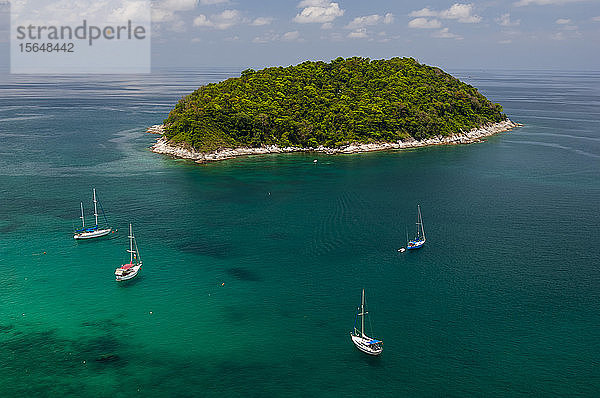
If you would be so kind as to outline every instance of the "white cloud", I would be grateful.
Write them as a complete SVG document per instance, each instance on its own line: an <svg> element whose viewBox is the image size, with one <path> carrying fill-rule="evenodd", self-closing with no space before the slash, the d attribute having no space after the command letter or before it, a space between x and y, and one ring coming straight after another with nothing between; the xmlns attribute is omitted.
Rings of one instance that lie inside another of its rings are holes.
<svg viewBox="0 0 600 398"><path fill-rule="evenodd" d="M159 8L152 8L152 22L156 23L168 21L172 20L174 18L174 14L172 11Z"/></svg>
<svg viewBox="0 0 600 398"><path fill-rule="evenodd" d="M508 44L512 43L512 40L511 39L507 39L505 40L501 40L497 43L502 44Z"/></svg>
<svg viewBox="0 0 600 398"><path fill-rule="evenodd" d="M297 8L302 8L314 6L317 7L326 7L330 4L330 0L302 0L297 6Z"/></svg>
<svg viewBox="0 0 600 398"><path fill-rule="evenodd" d="M354 31L349 33L347 37L350 38L367 38L368 36L366 29L367 28L359 28Z"/></svg>
<svg viewBox="0 0 600 398"><path fill-rule="evenodd" d="M198 0L164 0L152 3L162 8L169 9L175 11L179 11L190 10L196 7Z"/></svg>
<svg viewBox="0 0 600 398"><path fill-rule="evenodd" d="M448 9L440 11L436 11L426 7L420 10L414 11L408 15L412 17L438 17L444 19L456 20L461 23L479 23L483 19L479 16L473 13L473 4L469 4L455 3Z"/></svg>
<svg viewBox="0 0 600 398"><path fill-rule="evenodd" d="M561 5L563 4L579 2L587 1L589 0L520 0L516 2L513 4L516 6L541 5Z"/></svg>
<svg viewBox="0 0 600 398"><path fill-rule="evenodd" d="M430 8L425 7L423 9L411 12L408 16L415 17L430 17L437 16L438 12L428 9Z"/></svg>
<svg viewBox="0 0 600 398"><path fill-rule="evenodd" d="M560 18L555 21L556 24L561 26L561 28L565 31L569 31L574 32L576 36L577 35L579 34L577 25L573 25L571 19L565 18Z"/></svg>
<svg viewBox="0 0 600 398"><path fill-rule="evenodd" d="M473 14L473 4L462 4L456 3L446 10L440 12L440 17L446 19L455 19L462 23L478 23L481 21L481 17Z"/></svg>
<svg viewBox="0 0 600 398"><path fill-rule="evenodd" d="M577 32L577 28L575 25L574 29L566 29L563 31L558 32L551 35L551 38L555 40L579 39L582 35L578 30Z"/></svg>
<svg viewBox="0 0 600 398"><path fill-rule="evenodd" d="M344 14L344 10L340 8L338 3L330 2L327 0L304 0L299 3L298 8L303 8L301 12L295 16L294 21L298 23L324 23L331 22Z"/></svg>
<svg viewBox="0 0 600 398"><path fill-rule="evenodd" d="M512 21L511 21L509 13L505 13L495 20L499 25L507 27L512 26L516 26L520 25L520 20Z"/></svg>
<svg viewBox="0 0 600 398"><path fill-rule="evenodd" d="M283 41L287 42L296 41L304 41L300 36L299 31L293 31L287 32L281 35L276 33L273 31L269 31L263 35L255 37L252 41L254 43L259 43L259 44L278 41Z"/></svg>
<svg viewBox="0 0 600 398"><path fill-rule="evenodd" d="M519 26L521 21L520 19L515 20L511 20L510 15L510 13L505 13L500 16L500 17L495 20L497 21L499 25L507 27L514 26Z"/></svg>
<svg viewBox="0 0 600 398"><path fill-rule="evenodd" d="M342 33L336 32L330 32L326 34L322 34L319 39L319 40L324 41L339 42L344 41L347 37L348 36L344 36Z"/></svg>
<svg viewBox="0 0 600 398"><path fill-rule="evenodd" d="M225 10L218 14L211 15L210 18L203 14L201 14L195 18L193 22L194 26L203 27L215 28L216 29L223 30L239 24L243 21L241 15L240 11L236 10Z"/></svg>
<svg viewBox="0 0 600 398"><path fill-rule="evenodd" d="M150 18L151 6L150 2L139 0L100 0L93 2L89 1L71 0L38 0L34 1L28 0L0 0L0 13L11 11L23 23L25 19L36 25L65 25L75 23L81 23L83 19L87 19L89 24L94 22L115 23L127 22L127 17L138 22L145 21ZM7 17L6 22L11 19Z"/></svg>
<svg viewBox="0 0 600 398"><path fill-rule="evenodd" d="M267 17L259 17L255 19L254 19L251 24L253 26L262 26L271 24L273 20L273 18Z"/></svg>
<svg viewBox="0 0 600 398"><path fill-rule="evenodd" d="M329 22L327 23L322 24L321 29L326 30L331 29L333 28L333 24Z"/></svg>
<svg viewBox="0 0 600 398"><path fill-rule="evenodd" d="M284 41L295 41L299 39L300 35L299 31L292 31L284 33L281 37L281 40Z"/></svg>
<svg viewBox="0 0 600 398"><path fill-rule="evenodd" d="M258 44L267 43L273 41L275 41L279 36L271 32L270 33L264 34L265 35L255 37L252 41L254 43L260 43Z"/></svg>
<svg viewBox="0 0 600 398"><path fill-rule="evenodd" d="M348 29L357 29L362 27L375 25L379 23L380 20L381 22L382 16L375 14L374 15L364 16L355 18L354 20L349 23L346 27Z"/></svg>
<svg viewBox="0 0 600 398"><path fill-rule="evenodd" d="M393 14L388 13L383 16L376 14L371 15L367 16L357 17L346 26L347 29L358 29L363 27L376 25L381 23L388 24L393 23Z"/></svg>
<svg viewBox="0 0 600 398"><path fill-rule="evenodd" d="M199 16L195 18L193 22L195 26L212 26L213 23L203 14L200 14Z"/></svg>
<svg viewBox="0 0 600 398"><path fill-rule="evenodd" d="M461 40L462 38L461 36L451 33L448 28L444 28L434 33L433 32L431 36L437 38L445 38Z"/></svg>
<svg viewBox="0 0 600 398"><path fill-rule="evenodd" d="M121 7L112 10L112 11L108 18L109 21L120 22L126 22L129 20L135 20L139 15L143 15L144 12L147 12L148 3L144 1L128 1L123 3Z"/></svg>
<svg viewBox="0 0 600 398"><path fill-rule="evenodd" d="M229 3L229 0L200 0L200 3L203 5L210 5L221 4L225 4Z"/></svg>
<svg viewBox="0 0 600 398"><path fill-rule="evenodd" d="M442 26L439 20L435 19L427 20L429 19L423 18L415 18L408 23L408 27L412 28L427 29L436 29L441 27Z"/></svg>
<svg viewBox="0 0 600 398"><path fill-rule="evenodd" d="M168 29L178 31L185 30L185 25L178 15L175 13L182 11L189 11L194 9L198 5L198 0L164 0L160 1L152 2L152 22L154 23L169 22Z"/></svg>
<svg viewBox="0 0 600 398"><path fill-rule="evenodd" d="M92 1L70 0L38 0L34 1L28 0L0 0L0 13L11 11L22 22L32 23L36 25L54 25L81 24L82 20L86 19L88 24L108 23L113 24L125 23L129 20L140 22L150 21L151 17L153 4L149 1L137 0L104 0ZM3 24L2 19L8 23L10 18L7 14L5 18L0 18L0 29Z"/></svg>
<svg viewBox="0 0 600 398"><path fill-rule="evenodd" d="M593 17L592 20L592 21L596 22L600 22L600 16L595 16L597 17Z"/></svg>
<svg viewBox="0 0 600 398"><path fill-rule="evenodd" d="M169 24L169 30L176 32L185 32L186 30L186 25L184 21L180 19L177 19Z"/></svg>

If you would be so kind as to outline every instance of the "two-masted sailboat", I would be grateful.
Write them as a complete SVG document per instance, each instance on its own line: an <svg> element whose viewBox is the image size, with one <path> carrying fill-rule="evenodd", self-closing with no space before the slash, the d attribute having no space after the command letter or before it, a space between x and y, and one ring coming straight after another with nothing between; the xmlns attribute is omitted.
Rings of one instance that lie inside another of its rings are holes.
<svg viewBox="0 0 600 398"><path fill-rule="evenodd" d="M100 237L105 236L111 233L112 228L108 227L100 228L98 225L98 205L99 203L106 225L108 223L101 204L97 198L96 191L94 187L93 192L94 213L95 221L95 225L90 227L85 227L85 220L83 204L82 202L80 203L81 213L80 219L82 220L82 228L75 231L73 238L77 240L96 238Z"/></svg>
<svg viewBox="0 0 600 398"><path fill-rule="evenodd" d="M130 255L130 263L123 265L115 270L116 281L125 281L136 277L140 270L142 266L142 262L137 245L137 243L133 234L132 223L129 226L129 248L127 251Z"/></svg>
<svg viewBox="0 0 600 398"><path fill-rule="evenodd" d="M367 313L365 310L365 292L363 288L362 293L361 305L358 310L355 321L354 329L350 334L352 341L359 350L367 354L376 356L381 354L383 350L383 342L379 340L370 337L365 334L364 321ZM360 331L357 327L358 317L361 317Z"/></svg>
<svg viewBox="0 0 600 398"><path fill-rule="evenodd" d="M408 250L421 248L424 244L426 240L424 230L420 207L418 204L417 220L416 225L416 235L414 239L408 240L407 247Z"/></svg>

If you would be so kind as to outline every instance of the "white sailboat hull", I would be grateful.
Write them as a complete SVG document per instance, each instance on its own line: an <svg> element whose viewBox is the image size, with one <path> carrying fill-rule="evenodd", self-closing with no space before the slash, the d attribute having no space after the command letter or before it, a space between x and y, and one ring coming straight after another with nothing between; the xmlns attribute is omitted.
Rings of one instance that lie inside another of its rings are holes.
<svg viewBox="0 0 600 398"><path fill-rule="evenodd" d="M115 275L116 281L124 281L129 280L135 278L138 274L142 266L142 263L140 263L135 266L131 268L128 271L130 272L118 272L122 270L120 268L115 271Z"/></svg>
<svg viewBox="0 0 600 398"><path fill-rule="evenodd" d="M407 246L407 250L412 250L421 248L425 243L426 241L422 217L420 209L420 205L418 205L417 220L416 224L417 226L417 230L416 237L412 240L408 241Z"/></svg>
<svg viewBox="0 0 600 398"><path fill-rule="evenodd" d="M78 233L74 234L73 238L77 240L90 239L105 236L111 233L112 229L108 228L109 229L99 229L94 231Z"/></svg>
<svg viewBox="0 0 600 398"><path fill-rule="evenodd" d="M410 250L417 249L421 248L424 244L426 240L424 239L420 240L417 240L409 241L407 245L407 249Z"/></svg>
<svg viewBox="0 0 600 398"><path fill-rule="evenodd" d="M377 356L381 354L384 348L380 345L376 345L369 344L367 343L374 340L366 336L364 337L358 336L351 333L350 335L353 342L356 347L361 351L365 353L370 355Z"/></svg>

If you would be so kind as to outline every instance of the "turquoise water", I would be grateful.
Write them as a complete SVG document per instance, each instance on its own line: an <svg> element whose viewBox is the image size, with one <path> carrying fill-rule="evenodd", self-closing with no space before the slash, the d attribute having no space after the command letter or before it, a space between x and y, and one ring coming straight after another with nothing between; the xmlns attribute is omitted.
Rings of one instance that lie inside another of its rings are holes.
<svg viewBox="0 0 600 398"><path fill-rule="evenodd" d="M354 155L293 154L251 157L204 165L158 156L146 150L156 137L145 133L145 127L161 122L177 99L201 84L234 76L239 70L162 70L150 76L66 77L0 77L0 395L4 397L81 395L98 396L399 396L597 396L600 386L599 366L600 294L600 72L455 71L454 75L476 86L493 101L502 103L509 117L526 125L480 144ZM112 226L119 230L108 239L86 242L71 239L82 199L91 215L91 187L96 187ZM374 336L385 340L384 352L380 358L369 358L354 348L349 337L363 286L366 291ZM125 286L114 282L113 270L127 259L126 227L132 221L145 267L138 278ZM397 253L405 243L406 229L413 231L417 202L421 205L428 242L422 250Z"/></svg>

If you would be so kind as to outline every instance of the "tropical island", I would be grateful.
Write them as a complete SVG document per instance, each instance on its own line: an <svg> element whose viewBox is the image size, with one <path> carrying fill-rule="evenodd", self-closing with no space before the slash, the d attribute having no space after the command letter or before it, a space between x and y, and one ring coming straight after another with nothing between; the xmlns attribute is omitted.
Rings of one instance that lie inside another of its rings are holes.
<svg viewBox="0 0 600 398"><path fill-rule="evenodd" d="M244 155L304 151L317 151L329 153L350 153L431 145L477 142L486 136L518 126L503 113L501 105L491 102L474 88L438 68L422 64L411 58L396 58L382 60L354 57L349 59L338 58L330 62L305 62L296 66L267 68L257 71L250 69L243 71L239 77L203 86L180 100L161 125L154 126L148 131L162 135L151 149L155 152L202 162L218 160Z"/></svg>

